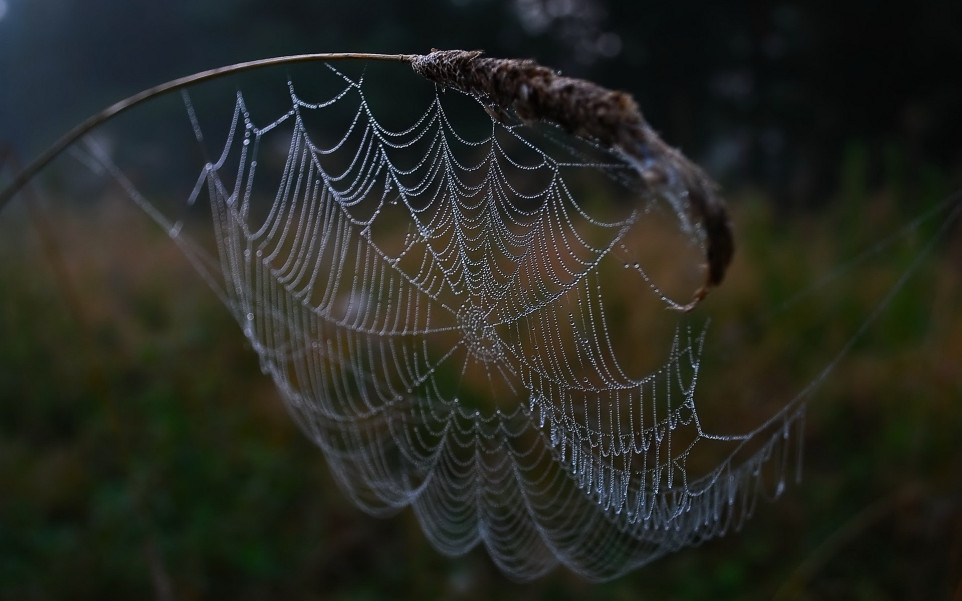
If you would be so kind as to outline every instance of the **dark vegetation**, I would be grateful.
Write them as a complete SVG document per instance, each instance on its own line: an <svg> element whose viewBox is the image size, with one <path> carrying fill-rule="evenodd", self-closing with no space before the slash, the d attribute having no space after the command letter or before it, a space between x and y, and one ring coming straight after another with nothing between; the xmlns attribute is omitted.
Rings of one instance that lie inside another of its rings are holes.
<svg viewBox="0 0 962 601"><path fill-rule="evenodd" d="M809 411L803 480L774 504L763 504L743 532L672 556L604 586L589 585L563 570L525 587L505 581L481 550L454 561L440 556L428 545L409 512L385 521L362 515L337 491L320 454L298 431L228 315L162 233L125 200L105 200L88 210L15 207L4 216L0 279L6 292L0 319L0 476L5 493L0 501L0 590L15 599L162 597L168 589L177 598L479 598L519 594L559 598L766 598L794 582L807 598L945 598L957 589L962 557L962 494L957 477L962 458L956 436L962 425L958 360L962 338L958 235L945 242L815 395ZM736 203L736 224L747 243L724 288L705 305L715 309L699 400L710 414L733 412L743 424L762 421L810 380L871 310L885 288L933 233L931 223L917 235L846 273L836 270L847 250L844 210L860 210L874 233L896 227L906 218L886 192L866 196L863 191L825 215L788 224L750 194ZM791 293L827 272L851 283L821 290L785 316L767 321L758 313L785 307Z"/></svg>

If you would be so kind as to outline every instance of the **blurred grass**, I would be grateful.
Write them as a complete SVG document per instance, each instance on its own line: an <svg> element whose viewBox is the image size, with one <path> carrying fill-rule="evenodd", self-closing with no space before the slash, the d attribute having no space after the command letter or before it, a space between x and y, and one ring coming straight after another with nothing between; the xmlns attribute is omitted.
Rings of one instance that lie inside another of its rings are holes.
<svg viewBox="0 0 962 601"><path fill-rule="evenodd" d="M480 549L459 560L441 557L426 542L410 512L389 520L372 519L352 507L337 490L320 453L297 430L231 318L163 233L127 202L107 199L86 208L42 206L31 215L22 201L0 216L0 424L0 598L25 599L175 598L180 599L460 598L739 599L769 598L781 589L792 599L959 599L962 568L962 366L962 246L958 225L831 375L817 389L810 403L802 482L774 504L763 503L742 532L669 556L613 582L593 586L561 569L530 585L506 581ZM816 376L936 230L931 224L845 269L844 263L950 191L943 182L915 191L900 182L872 192L854 153L838 198L815 214L777 212L769 200L747 191L734 200L740 250L728 282L705 302L712 317L700 386L701 409L731 421L736 431L763 421ZM807 295L798 294L827 274L833 277Z"/></svg>

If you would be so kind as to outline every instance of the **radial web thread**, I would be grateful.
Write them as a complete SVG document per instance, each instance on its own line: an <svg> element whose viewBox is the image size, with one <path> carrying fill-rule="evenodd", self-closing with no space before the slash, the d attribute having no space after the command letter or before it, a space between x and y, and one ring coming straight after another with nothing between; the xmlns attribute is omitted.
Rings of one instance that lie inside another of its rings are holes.
<svg viewBox="0 0 962 601"><path fill-rule="evenodd" d="M290 108L274 121L257 123L240 91L222 150L204 165L187 205L209 208L217 255L205 254L174 219L168 221L130 186L127 191L169 231L229 307L300 427L323 451L339 484L357 506L381 516L411 506L429 539L442 552L457 556L482 543L502 570L516 579L533 579L560 563L592 579L609 579L663 555L738 528L762 496L778 496L799 452L802 406L792 403L757 430L733 437L704 432L694 400L705 330L686 325L672 308L691 287L672 294L675 262L699 268L703 237L670 194L651 194L640 183L637 165L550 126L533 126L487 112L483 103L456 91L436 92L419 118L400 130L383 127L366 97L366 83L331 69L341 85L321 102L308 102L289 84ZM634 310L679 324L652 334L631 327ZM716 441L729 449L713 464L690 465L700 446ZM209 145L211 134L186 94L187 111L198 142ZM651 238L668 227L679 250Z"/></svg>

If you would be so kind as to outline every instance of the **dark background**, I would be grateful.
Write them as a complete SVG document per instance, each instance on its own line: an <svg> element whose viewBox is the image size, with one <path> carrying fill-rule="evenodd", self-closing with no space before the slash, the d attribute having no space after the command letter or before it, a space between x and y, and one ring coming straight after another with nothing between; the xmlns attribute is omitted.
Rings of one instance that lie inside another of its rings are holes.
<svg viewBox="0 0 962 601"><path fill-rule="evenodd" d="M238 61L293 53L346 51L417 53L433 48L480 48L495 56L531 57L570 74L634 93L649 121L671 142L705 164L717 179L730 186L751 182L771 189L777 202L807 206L822 202L835 186L847 151L864 146L876 183L883 169L895 162L914 172L932 164L958 176L961 169L962 101L962 4L948 0L907 4L876 2L620 2L597 0L431 0L419 3L372 0L362 2L237 0L233 2L77 0L4 0L6 8L0 27L0 132L28 157L69 126L115 100L167 79Z"/></svg>
<svg viewBox="0 0 962 601"><path fill-rule="evenodd" d="M127 202L62 202L77 192L57 186L57 164L45 200L11 204L0 216L0 595L22 599L526 598L683 599L765 598L912 599L959 598L962 569L962 409L962 269L959 228L949 230L909 284L817 392L808 419L803 479L774 504L764 504L742 532L675 554L610 583L594 586L561 569L528 586L505 581L481 549L457 560L441 556L427 543L409 511L386 521L364 515L342 498L319 453L293 425L236 326L165 235ZM962 187L962 35L962 2L899 4L862 1L825 3L607 2L599 0L291 1L0 0L0 145L27 161L78 121L119 99L169 79L231 62L299 52L425 52L433 48L484 48L490 55L525 57L633 94L653 126L722 181L734 212L740 248L727 284L709 299L712 320L702 391L707 402L756 402L757 424L807 384L875 308L879 299L935 236L939 219L905 230L926 209ZM766 371L772 349L732 335L762 323L787 360ZM831 285L797 303L793 294L828 275ZM911 232L894 245L881 245L891 231ZM11 175L10 162L0 166L0 184ZM768 311L792 315L767 322ZM857 261L860 248L877 249Z"/></svg>

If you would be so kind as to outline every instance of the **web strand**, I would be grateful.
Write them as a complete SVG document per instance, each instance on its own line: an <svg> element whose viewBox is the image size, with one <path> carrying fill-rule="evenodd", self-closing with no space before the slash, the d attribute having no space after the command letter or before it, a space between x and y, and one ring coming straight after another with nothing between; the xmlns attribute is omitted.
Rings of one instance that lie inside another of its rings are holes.
<svg viewBox="0 0 962 601"><path fill-rule="evenodd" d="M289 102L270 119L254 116L255 95L238 92L225 107L229 120L206 120L190 89L183 90L187 121L203 157L182 205L204 213L202 220L170 217L133 183L107 152L91 141L83 146L84 158L102 167L178 244L232 313L300 428L322 449L337 481L354 504L377 516L411 507L435 548L454 556L482 544L505 573L518 580L534 579L560 563L593 580L611 579L669 553L738 529L761 500L780 496L791 476L800 478L805 402L919 266L920 254L826 367L805 388L762 424L739 434L718 434L703 421L696 399L707 326L694 325L668 309L688 308L693 283L703 278L707 234L683 199L683 188L652 180L652 173L679 173L678 157L669 152L632 154L597 139L584 140L561 127L517 118L509 109L497 112L478 90L430 90L422 111L392 129L378 111L371 82L328 67L329 84L314 102L301 97L293 81L287 84ZM962 209L947 203L938 212L950 217L925 251L940 238ZM211 249L189 233L197 225L213 234ZM706 447L718 450L706 465L701 453Z"/></svg>
<svg viewBox="0 0 962 601"><path fill-rule="evenodd" d="M212 257L150 203L102 151L90 152L180 244L235 317L300 427L324 452L339 484L357 505L378 516L411 506L432 543L445 554L459 555L482 543L506 574L529 580L562 563L592 579L608 579L667 553L734 529L751 513L757 495L782 488L767 481L763 464L786 462L797 450L789 435L801 412L779 417L748 457L734 462L735 453L708 472L689 473L687 457L705 440L741 442L704 433L694 400L704 333L677 328L660 353L652 340L643 353L628 344L612 312L619 293L650 298L650 308L679 306L667 288L682 291L644 251L652 232L687 223L688 216L642 183L636 168L616 153L555 129L488 117L482 103L456 92L436 93L423 114L399 130L379 124L362 82L332 69L342 85L319 102L307 102L289 83L290 107L272 122L255 122L243 92L237 94L227 135L209 132L185 90L186 117L201 146L221 136L225 143L202 168L185 205L208 208L217 253ZM698 232L681 226L673 237L689 248L690 269L696 273L704 242ZM450 114L450 93L474 106L474 115ZM461 131L464 119L491 121L487 133ZM284 147L280 169L268 169L273 152ZM320 136L307 122L327 124Z"/></svg>

